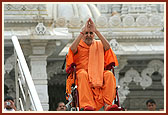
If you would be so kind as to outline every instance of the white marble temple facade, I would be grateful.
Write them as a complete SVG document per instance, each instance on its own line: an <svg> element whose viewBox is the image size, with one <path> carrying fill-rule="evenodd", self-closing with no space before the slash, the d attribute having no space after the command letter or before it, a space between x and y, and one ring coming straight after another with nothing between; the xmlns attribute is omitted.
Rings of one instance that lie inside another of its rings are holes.
<svg viewBox="0 0 168 115"><path fill-rule="evenodd" d="M57 60L63 60L68 48L71 43L79 33L82 26L84 25L87 18L90 17L93 19L98 29L106 38L109 42L112 48L116 54L119 61L119 66L116 71L117 84L121 86L119 90L121 97L121 103L123 103L130 91L128 86L130 82L134 82L140 85L144 89L153 83L150 76L146 76L147 74L151 74L156 71L160 73L162 77L161 83L164 84L164 65L162 61L164 61L165 42L164 33L165 32L164 27L164 10L165 4L161 3L153 4L112 4L114 3L108 4L52 4L16 4L10 3L12 4L4 4L4 48L11 48L12 50L11 36L14 35L18 36L24 53L29 64L30 69L34 83L40 98L44 110L48 110L49 106L48 101L48 91L47 87L48 83L48 79L56 72L55 68L48 67L50 68L49 72L47 71L47 62ZM130 67L130 69L125 71L125 75L120 80L120 72L128 65L127 61L132 59L145 60L149 60L151 61L146 68L141 68L140 72L135 69ZM13 54L8 52L6 49L4 52L5 59L4 60L4 67L5 73L9 73L14 69L14 65L11 59L12 59ZM9 80L5 77L5 81Z"/></svg>

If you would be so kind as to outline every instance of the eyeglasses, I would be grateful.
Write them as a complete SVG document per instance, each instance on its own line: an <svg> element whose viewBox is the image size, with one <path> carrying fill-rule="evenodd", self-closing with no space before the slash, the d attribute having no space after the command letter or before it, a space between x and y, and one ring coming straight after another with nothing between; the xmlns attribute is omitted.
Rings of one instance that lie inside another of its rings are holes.
<svg viewBox="0 0 168 115"><path fill-rule="evenodd" d="M88 33L92 35L94 33L92 32L87 32L84 34L88 34Z"/></svg>

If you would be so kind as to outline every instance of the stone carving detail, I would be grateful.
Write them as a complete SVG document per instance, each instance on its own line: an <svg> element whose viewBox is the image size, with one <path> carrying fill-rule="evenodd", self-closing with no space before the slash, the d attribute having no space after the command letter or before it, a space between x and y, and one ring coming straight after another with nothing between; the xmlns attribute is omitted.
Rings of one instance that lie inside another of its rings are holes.
<svg viewBox="0 0 168 115"><path fill-rule="evenodd" d="M103 16L99 16L96 20L96 25L99 27L105 27L107 24L107 18Z"/></svg>
<svg viewBox="0 0 168 115"><path fill-rule="evenodd" d="M134 24L134 20L135 21L133 16L128 16L130 15L126 16L123 18L123 25L126 26L132 26Z"/></svg>
<svg viewBox="0 0 168 115"><path fill-rule="evenodd" d="M19 17L25 18L26 19L24 20L20 20L18 21L23 22L21 21L26 22L29 20L25 20L27 19L31 18L38 15L38 16L42 16L43 15L44 17L47 16L46 4L5 4L4 7L4 15L5 17L8 16L6 17L10 16L11 20L13 17L15 20L16 16ZM12 18L11 17L12 14Z"/></svg>
<svg viewBox="0 0 168 115"><path fill-rule="evenodd" d="M163 6L160 5L159 7L159 4L123 4L122 7L121 12L122 10L122 14L133 14L134 16L142 14L155 14L159 12L158 10ZM164 10L159 10L162 11Z"/></svg>
<svg viewBox="0 0 168 115"><path fill-rule="evenodd" d="M109 22L110 26L119 26L121 24L121 20L119 16L117 15L110 17Z"/></svg>
<svg viewBox="0 0 168 115"><path fill-rule="evenodd" d="M42 24L44 23L38 23L38 24L35 29L38 35L39 34L45 34L46 30L46 27Z"/></svg>
<svg viewBox="0 0 168 115"><path fill-rule="evenodd" d="M137 17L136 21L139 26L146 26L148 22L148 20L147 16L143 15L139 15L141 16Z"/></svg>
<svg viewBox="0 0 168 115"><path fill-rule="evenodd" d="M127 59L128 58L124 58L118 55L117 58L120 64L118 64L120 65L116 68L120 70L122 69L128 64Z"/></svg>
<svg viewBox="0 0 168 115"><path fill-rule="evenodd" d="M117 12L121 12L121 4L114 4L110 7L112 7L112 11L115 12L116 11Z"/></svg>
<svg viewBox="0 0 168 115"><path fill-rule="evenodd" d="M120 88L119 89L119 94L121 99L120 100L121 104L123 103L126 98L126 94L127 95L130 93L128 85L132 82L132 81L136 83L136 85L140 85L145 91L145 87L146 88L152 85L152 80L151 76L154 72L158 72L160 73L162 77L161 82L163 86L164 84L164 69L163 62L162 62L159 60L153 60L148 64L147 68L145 68L141 73L141 77L140 75L137 71L132 68L125 73L125 77L121 78L119 81Z"/></svg>
<svg viewBox="0 0 168 115"><path fill-rule="evenodd" d="M147 68L143 70L141 74L142 78L142 80L140 84L145 91L145 87L146 88L152 85L152 80L150 76L151 76L154 71L154 69L152 68Z"/></svg>
<svg viewBox="0 0 168 115"><path fill-rule="evenodd" d="M107 4L97 4L98 9L102 12L100 13L108 12L108 8Z"/></svg>
<svg viewBox="0 0 168 115"><path fill-rule="evenodd" d="M115 40L117 39L112 39L110 42L110 44L111 48L115 51L117 51L119 47L119 43Z"/></svg>
<svg viewBox="0 0 168 115"><path fill-rule="evenodd" d="M157 4L152 4L150 5L152 13L158 13Z"/></svg>
<svg viewBox="0 0 168 115"><path fill-rule="evenodd" d="M23 10L21 11L30 10L46 10L46 5L44 4L39 4L41 5L37 4L5 4L4 7L5 10Z"/></svg>
<svg viewBox="0 0 168 115"><path fill-rule="evenodd" d="M152 15L154 16L150 17L149 21L152 26L161 26L161 17L158 15Z"/></svg>
<svg viewBox="0 0 168 115"><path fill-rule="evenodd" d="M145 13L146 11L146 4L133 4L135 5L130 4L128 10L129 13L136 14Z"/></svg>
<svg viewBox="0 0 168 115"><path fill-rule="evenodd" d="M150 63L149 61L148 68L144 69L141 74L141 75L143 79L140 85L143 87L144 90L145 88L150 86L152 83L151 75L155 72L161 73L160 74L162 77L161 82L163 86L164 84L164 67L163 62L162 62L159 60L152 60Z"/></svg>
<svg viewBox="0 0 168 115"><path fill-rule="evenodd" d="M56 20L56 25L58 25L60 27L64 27L66 24L66 19L63 17L61 17Z"/></svg>
<svg viewBox="0 0 168 115"><path fill-rule="evenodd" d="M138 86L139 81L140 83L142 79L141 78L139 74L135 69L132 68L126 72L124 79L124 81L128 84L132 81L136 83Z"/></svg>
<svg viewBox="0 0 168 115"><path fill-rule="evenodd" d="M162 61L158 60L152 60L148 65L149 68L153 68L154 70L154 72L156 72L160 73L161 77L162 75L162 79L161 82L163 86L164 84L164 65Z"/></svg>
<svg viewBox="0 0 168 115"><path fill-rule="evenodd" d="M22 4L6 4L8 5L4 5L4 9L7 10L24 10L25 8L26 7Z"/></svg>
<svg viewBox="0 0 168 115"><path fill-rule="evenodd" d="M76 17L72 17L74 18L71 18L70 23L72 27L80 27L81 21L81 19Z"/></svg>
<svg viewBox="0 0 168 115"><path fill-rule="evenodd" d="M154 72L155 71L159 72L161 68L165 67L164 66L163 62L159 60L153 60L149 62L148 67L150 68L154 68ZM159 73L162 75L163 75L163 73Z"/></svg>
<svg viewBox="0 0 168 115"><path fill-rule="evenodd" d="M121 78L119 81L120 86L118 91L119 95L120 104L123 104L124 100L125 100L127 95L130 93L128 85L124 82L124 78Z"/></svg>
<svg viewBox="0 0 168 115"><path fill-rule="evenodd" d="M124 15L128 13L128 9L129 5L128 4L124 4L122 5L121 14L123 14Z"/></svg>
<svg viewBox="0 0 168 115"><path fill-rule="evenodd" d="M7 71L8 74L15 66L15 57L16 56L12 55L6 60L4 67L4 75Z"/></svg>
<svg viewBox="0 0 168 115"><path fill-rule="evenodd" d="M163 67L159 69L158 72L160 73L162 77L161 82L164 87L164 68Z"/></svg>

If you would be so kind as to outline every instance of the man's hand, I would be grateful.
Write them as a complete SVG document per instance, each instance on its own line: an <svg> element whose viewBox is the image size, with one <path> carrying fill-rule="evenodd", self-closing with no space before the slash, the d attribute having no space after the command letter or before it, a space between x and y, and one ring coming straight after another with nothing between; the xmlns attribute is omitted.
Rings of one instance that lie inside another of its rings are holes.
<svg viewBox="0 0 168 115"><path fill-rule="evenodd" d="M16 108L13 101L9 100L7 101L5 101L4 104L4 108L7 108L16 110ZM10 103L10 105L7 105L7 103Z"/></svg>
<svg viewBox="0 0 168 115"><path fill-rule="evenodd" d="M86 23L84 27L83 26L82 31L84 34L89 31L94 32L98 31L97 30L95 25L91 18L89 18Z"/></svg>
<svg viewBox="0 0 168 115"><path fill-rule="evenodd" d="M87 31L88 33L89 28L90 30L90 26L89 21L91 20L88 19L85 25L82 29L82 32L84 35Z"/></svg>
<svg viewBox="0 0 168 115"><path fill-rule="evenodd" d="M90 31L92 32L96 32L97 30L95 25L91 18L89 18Z"/></svg>
<svg viewBox="0 0 168 115"><path fill-rule="evenodd" d="M16 109L15 105L13 101L9 100L11 104L11 109L12 107L15 111Z"/></svg>

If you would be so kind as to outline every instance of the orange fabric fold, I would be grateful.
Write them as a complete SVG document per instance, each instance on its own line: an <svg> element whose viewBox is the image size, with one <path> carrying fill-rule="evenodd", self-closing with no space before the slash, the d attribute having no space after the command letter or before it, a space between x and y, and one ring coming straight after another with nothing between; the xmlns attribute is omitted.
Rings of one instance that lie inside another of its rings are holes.
<svg viewBox="0 0 168 115"><path fill-rule="evenodd" d="M91 82L91 87L102 87L103 83L103 79L104 63L104 52L103 45L100 40L98 41L99 40L95 41L95 39L90 47L89 52L88 68L89 80L90 84Z"/></svg>
<svg viewBox="0 0 168 115"><path fill-rule="evenodd" d="M74 55L71 49L69 48L68 54L66 56L66 70L74 61Z"/></svg>
<svg viewBox="0 0 168 115"><path fill-rule="evenodd" d="M104 65L105 67L111 63L114 62L116 67L117 66L119 65L118 62L117 57L111 48L109 49L106 51L105 50L104 59Z"/></svg>

